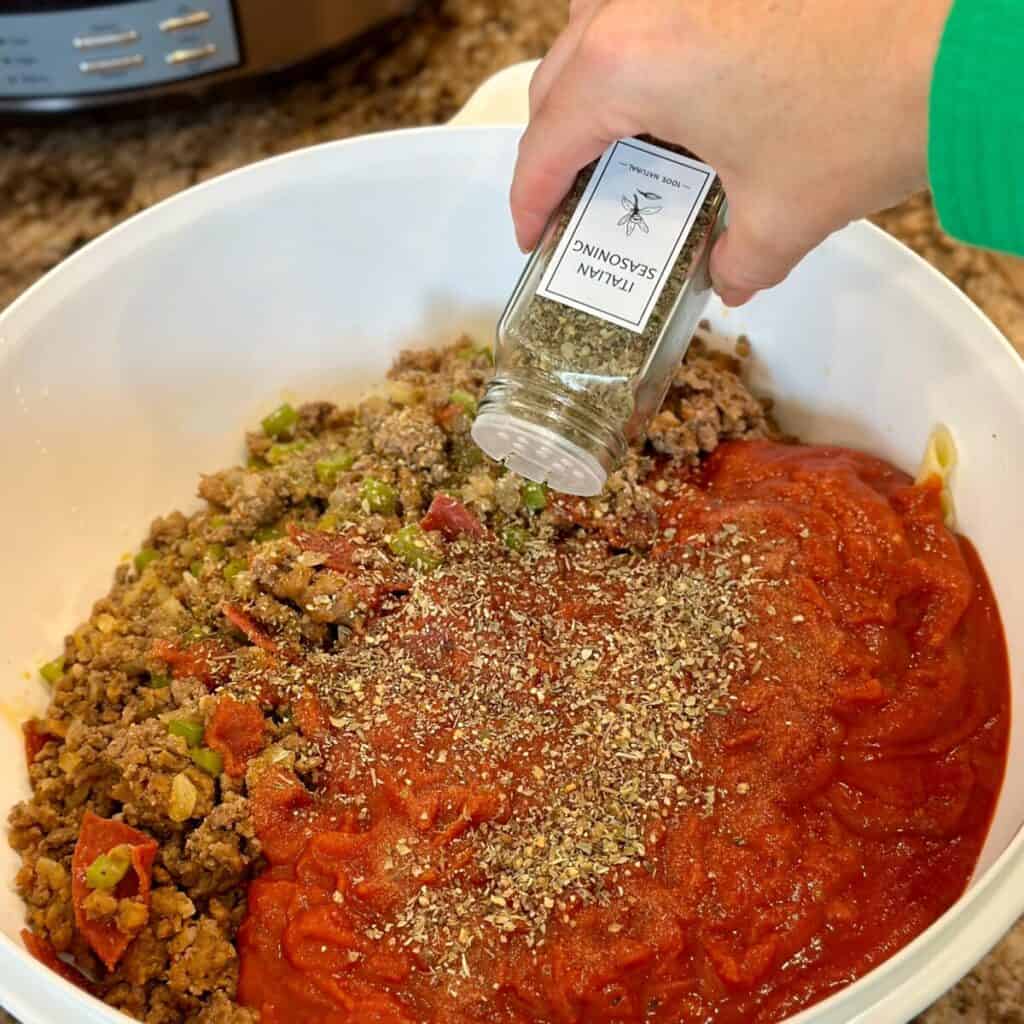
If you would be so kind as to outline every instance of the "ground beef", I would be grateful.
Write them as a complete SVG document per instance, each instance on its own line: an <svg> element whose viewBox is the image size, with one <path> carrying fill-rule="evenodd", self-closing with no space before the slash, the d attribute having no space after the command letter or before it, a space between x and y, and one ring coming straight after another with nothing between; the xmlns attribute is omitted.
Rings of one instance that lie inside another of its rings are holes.
<svg viewBox="0 0 1024 1024"><path fill-rule="evenodd" d="M28 918L33 930L42 935L58 950L66 950L70 948L73 936L74 923L71 900L71 884L70 873L63 863L41 854L37 859L26 861L17 877L16 884L29 908Z"/></svg>
<svg viewBox="0 0 1024 1024"><path fill-rule="evenodd" d="M428 411L420 408L403 408L386 416L378 425L373 440L374 448L381 455L395 457L402 464L413 469L428 469L441 463L444 459L445 436Z"/></svg>
<svg viewBox="0 0 1024 1024"><path fill-rule="evenodd" d="M418 523L437 492L460 499L489 530L500 536L512 527L548 536L579 530L605 531L622 548L644 548L654 541L659 491L649 484L658 457L691 462L725 438L775 436L764 407L744 388L736 363L698 346L680 369L645 447L634 449L601 496L584 502L550 495L543 511L525 507L521 479L485 460L470 439L466 394L478 397L491 373L490 354L464 338L446 351L404 352L390 372L386 391L346 410L322 401L301 406L284 435L247 434L248 463L202 477L198 488L205 505L190 515L176 512L154 520L136 558L117 567L112 588L67 640L47 715L36 721L29 774L34 795L11 810L9 840L23 858L17 881L31 929L88 973L104 1001L152 1024L255 1024L256 1016L234 1002L239 965L233 940L246 912L247 883L264 865L250 813L249 791L272 763L287 766L315 790L323 761L319 746L290 702L267 700L266 688L294 692L288 650L336 652L360 629L369 607L401 599L402 584L388 547L398 528ZM70 867L85 812L124 822L158 842L149 904L96 889L82 907L88 919L113 921L133 939L113 971L104 968L75 924ZM265 718L265 751L250 756L241 774L222 773L204 740L218 701L225 695L260 704ZM368 485L394 488L394 510L371 510L364 496ZM192 803L184 820L171 810L176 782ZM170 727L178 719L192 724L179 736Z"/></svg>
<svg viewBox="0 0 1024 1024"><path fill-rule="evenodd" d="M258 1017L256 1013L239 1006L223 992L215 992L194 1019L194 1024L256 1024Z"/></svg>
<svg viewBox="0 0 1024 1024"><path fill-rule="evenodd" d="M165 862L180 883L197 897L208 896L227 891L245 882L249 868L259 857L260 847L248 813L247 799L231 793L205 817L199 826L189 833L180 852Z"/></svg>
<svg viewBox="0 0 1024 1024"><path fill-rule="evenodd" d="M172 991L195 997L202 997L219 991L233 993L237 980L238 958L236 949L217 922L208 917L185 927L171 939L168 946L172 959L168 975L168 984Z"/></svg>
<svg viewBox="0 0 1024 1024"><path fill-rule="evenodd" d="M132 826L157 833L173 831L175 826L168 818L172 782L179 773L186 774L197 791L198 799L192 818L203 818L212 811L215 799L215 781L191 763L187 743L182 737L170 734L166 722L152 717L117 734L110 744L105 756L119 774L111 794L121 803L124 820Z"/></svg>
<svg viewBox="0 0 1024 1024"><path fill-rule="evenodd" d="M769 419L764 405L751 394L738 375L738 360L710 351L698 341L685 362L678 370L661 409L650 425L648 436L654 450L679 460L694 461L701 455L712 452L721 441L757 437L778 436Z"/></svg>

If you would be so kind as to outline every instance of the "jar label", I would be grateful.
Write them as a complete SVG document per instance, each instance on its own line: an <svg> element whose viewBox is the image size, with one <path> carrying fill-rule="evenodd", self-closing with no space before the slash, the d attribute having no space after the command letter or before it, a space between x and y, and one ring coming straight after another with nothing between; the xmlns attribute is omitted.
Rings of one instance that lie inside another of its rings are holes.
<svg viewBox="0 0 1024 1024"><path fill-rule="evenodd" d="M632 137L615 143L600 159L545 270L537 293L543 297L600 318L639 334L643 332L716 176L711 166Z"/></svg>

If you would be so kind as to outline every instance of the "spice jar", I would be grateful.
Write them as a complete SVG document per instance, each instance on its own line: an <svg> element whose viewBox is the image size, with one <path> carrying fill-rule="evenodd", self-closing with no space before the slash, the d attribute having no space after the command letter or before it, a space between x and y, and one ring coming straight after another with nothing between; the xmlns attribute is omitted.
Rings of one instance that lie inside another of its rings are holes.
<svg viewBox="0 0 1024 1024"><path fill-rule="evenodd" d="M522 476L567 493L588 496L601 493L608 474L623 460L629 442L640 437L659 408L710 296L708 260L725 197L715 171L681 148L632 137L615 143L598 161L583 170L551 220L522 273L499 323L494 375L480 404L471 435L481 449Z"/></svg>

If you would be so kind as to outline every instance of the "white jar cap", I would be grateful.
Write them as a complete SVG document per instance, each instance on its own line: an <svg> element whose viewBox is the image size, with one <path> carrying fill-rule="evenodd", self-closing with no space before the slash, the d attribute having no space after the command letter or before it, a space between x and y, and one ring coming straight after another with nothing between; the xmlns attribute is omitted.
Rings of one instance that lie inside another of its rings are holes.
<svg viewBox="0 0 1024 1024"><path fill-rule="evenodd" d="M592 454L548 428L506 413L483 411L476 417L471 432L474 442L492 459L502 462L512 471L534 482L547 484L555 491L585 497L597 496L603 490L607 477L607 471Z"/></svg>

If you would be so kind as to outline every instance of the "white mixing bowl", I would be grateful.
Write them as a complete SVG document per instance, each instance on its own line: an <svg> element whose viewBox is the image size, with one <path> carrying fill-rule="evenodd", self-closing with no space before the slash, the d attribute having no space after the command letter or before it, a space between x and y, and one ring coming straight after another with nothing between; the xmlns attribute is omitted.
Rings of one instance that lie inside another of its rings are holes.
<svg viewBox="0 0 1024 1024"><path fill-rule="evenodd" d="M0 533L8 546L0 579L0 677L3 697L1 806L6 808L28 792L18 721L46 701L33 673L109 584L112 565L140 542L153 515L192 503L198 474L239 459L242 431L282 398L348 398L381 376L401 346L447 339L466 328L487 339L523 260L513 243L506 198L519 128L512 126L458 126L389 133L307 149L232 173L165 202L106 235L63 264L0 315L0 429L5 500L0 503ZM855 224L823 245L780 287L738 312L712 309L715 326L754 339L756 386L777 396L781 422L805 439L857 445L913 469L932 425L943 420L954 431L961 459L955 490L961 524L980 550L998 595L1009 640L1015 697L1020 701L1024 658L1024 559L1020 510L1024 500L1024 460L1015 454L1024 434L1024 364L972 303L909 251L867 224ZM925 934L867 977L793 1019L800 1022L902 1024L970 969L1024 909L1024 725L1014 718L1007 783L975 879L965 896ZM0 855L0 1000L26 1024L127 1019L73 988L27 956L18 937L24 910L11 885L18 859L5 846ZM519 67L486 87L471 116L514 120L522 114L528 68Z"/></svg>

